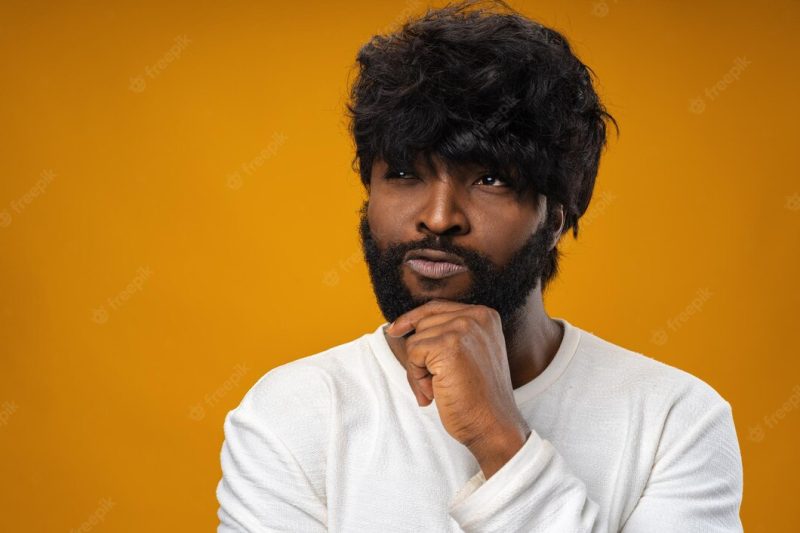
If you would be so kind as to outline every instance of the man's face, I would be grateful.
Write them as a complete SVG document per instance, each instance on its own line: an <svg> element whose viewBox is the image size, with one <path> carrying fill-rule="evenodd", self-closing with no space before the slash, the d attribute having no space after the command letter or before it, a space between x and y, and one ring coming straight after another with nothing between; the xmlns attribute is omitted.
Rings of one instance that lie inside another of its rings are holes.
<svg viewBox="0 0 800 533"><path fill-rule="evenodd" d="M520 196L499 177L476 165L462 166L447 170L441 160L434 156L429 166L418 159L414 169L406 169L403 176L387 180L388 165L378 158L373 166L368 199L361 208L360 236L374 291L382 313L388 322L432 299L437 298L492 307L500 314L506 336L514 333L520 317L519 313L537 284L553 236L548 224L539 227L544 215L544 197L529 191ZM439 279L417 272L407 260L407 253L426 249L450 253L460 258L466 268L455 274Z"/></svg>

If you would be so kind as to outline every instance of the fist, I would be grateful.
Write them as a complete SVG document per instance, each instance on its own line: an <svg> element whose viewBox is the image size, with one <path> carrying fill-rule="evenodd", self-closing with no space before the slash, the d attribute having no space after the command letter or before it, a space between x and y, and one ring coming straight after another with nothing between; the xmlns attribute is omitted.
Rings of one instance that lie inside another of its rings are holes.
<svg viewBox="0 0 800 533"><path fill-rule="evenodd" d="M482 305L472 305L444 300L433 300L399 317L387 328L386 333L394 337L401 337L413 331L404 341L407 378L420 406L427 406L434 400L444 427L451 436L470 449L475 455L490 454L520 439L523 444L530 432L515 403L501 319L496 310Z"/></svg>

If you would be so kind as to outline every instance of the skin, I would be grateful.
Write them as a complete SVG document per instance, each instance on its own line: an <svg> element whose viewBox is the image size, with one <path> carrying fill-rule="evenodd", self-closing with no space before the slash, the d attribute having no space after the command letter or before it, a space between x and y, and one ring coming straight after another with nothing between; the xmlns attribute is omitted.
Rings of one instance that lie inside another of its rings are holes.
<svg viewBox="0 0 800 533"><path fill-rule="evenodd" d="M560 345L563 334L561 326L547 315L544 309L540 282L528 296L511 339L505 337L499 315L493 308L453 301L469 287L470 279L468 271L431 285L404 264L402 280L414 296L429 298L428 302L398 317L385 331L387 341L396 358L406 369L410 386L421 406L429 405L434 399L443 425L450 435L471 450L487 480L513 457L524 444L531 430L516 406L512 391L534 379L547 367ZM376 242L381 249L388 243L416 241L430 234L450 238L454 244L483 253L496 265L503 265L543 223L546 215L546 197L530 191L519 197L498 179L489 178L478 165L463 165L450 168L434 154L431 160L416 160L413 180L386 180L387 163L377 158L372 169L367 217ZM563 224L563 209L554 211L561 220L550 248L554 247Z"/></svg>

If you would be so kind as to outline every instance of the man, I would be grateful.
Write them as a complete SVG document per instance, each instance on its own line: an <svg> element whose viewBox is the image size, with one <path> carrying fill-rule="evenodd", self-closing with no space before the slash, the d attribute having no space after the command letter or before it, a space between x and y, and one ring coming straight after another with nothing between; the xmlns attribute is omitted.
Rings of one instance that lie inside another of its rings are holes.
<svg viewBox="0 0 800 533"><path fill-rule="evenodd" d="M369 197L361 208L360 237L378 305L387 322L358 339L273 369L260 379L226 418L222 462L223 476L218 486L220 531L385 532L713 532L741 531L742 465L730 404L699 378L613 344L543 310L542 291L557 272L559 236L571 229L577 238L578 220L589 206L609 116L593 89L589 72L558 33L513 12L459 4L426 13L391 36L376 36L358 52L359 72L349 103L358 169Z"/></svg>

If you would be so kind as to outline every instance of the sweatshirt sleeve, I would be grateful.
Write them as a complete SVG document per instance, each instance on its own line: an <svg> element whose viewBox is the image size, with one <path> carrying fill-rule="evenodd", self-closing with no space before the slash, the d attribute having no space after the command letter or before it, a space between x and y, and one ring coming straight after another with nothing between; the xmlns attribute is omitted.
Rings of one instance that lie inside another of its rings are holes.
<svg viewBox="0 0 800 533"><path fill-rule="evenodd" d="M509 533L539 531L546 532L604 532L598 522L598 505L588 497L586 485L571 473L564 459L549 442L532 430L523 447L487 481L480 470L450 501L449 513L465 533L479 533L500 532Z"/></svg>
<svg viewBox="0 0 800 533"><path fill-rule="evenodd" d="M698 531L706 533L739 532L743 531L739 515L743 485L742 462L730 404L721 398L704 412L685 412L677 417L684 420L690 415L697 415L692 424L676 423L666 425L657 456L645 489L622 529L622 533L643 533L653 531L657 524L658 532L671 533Z"/></svg>
<svg viewBox="0 0 800 533"><path fill-rule="evenodd" d="M268 373L247 393L239 406L227 414L224 425L224 441L221 452L222 477L217 487L219 533L241 532L256 533L271 531L301 531L313 533L326 531L327 512L324 495L320 491L313 472L322 469L314 466L309 458L318 455L318 439L311 431L322 424L311 425L307 419L326 416L321 398L297 398L299 386L296 374L279 368Z"/></svg>
<svg viewBox="0 0 800 533"><path fill-rule="evenodd" d="M675 403L666 415L653 467L642 494L634 501L633 510L622 524L621 533L680 533L692 531L707 533L737 533L743 531L739 513L742 494L742 463L730 405L706 387L706 393L696 394ZM533 431L524 446L487 481L480 470L450 501L449 514L466 533L512 532L573 532L610 533L609 527L600 516L598 505L588 497L585 483L573 475L565 461L549 442Z"/></svg>

